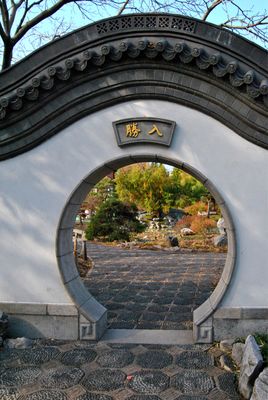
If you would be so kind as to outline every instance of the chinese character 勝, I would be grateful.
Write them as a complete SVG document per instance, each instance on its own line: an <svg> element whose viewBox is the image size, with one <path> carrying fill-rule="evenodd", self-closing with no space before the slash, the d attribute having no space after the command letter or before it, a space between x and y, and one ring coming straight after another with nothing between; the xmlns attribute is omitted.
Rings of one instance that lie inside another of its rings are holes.
<svg viewBox="0 0 268 400"><path fill-rule="evenodd" d="M138 127L138 123L133 122L131 123L126 125L126 135L127 137L131 137L136 138L138 136L141 131Z"/></svg>

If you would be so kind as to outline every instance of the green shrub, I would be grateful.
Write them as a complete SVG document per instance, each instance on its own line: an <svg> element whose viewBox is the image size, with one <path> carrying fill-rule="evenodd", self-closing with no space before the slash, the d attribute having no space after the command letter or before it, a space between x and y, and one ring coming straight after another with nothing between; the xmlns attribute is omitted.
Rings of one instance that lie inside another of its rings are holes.
<svg viewBox="0 0 268 400"><path fill-rule="evenodd" d="M129 241L131 232L142 232L146 226L137 220L137 209L135 205L132 205L122 202L115 198L109 198L102 203L98 210L89 223L86 232L86 238L91 241L95 238L101 238L108 241L112 241L117 240L122 241Z"/></svg>

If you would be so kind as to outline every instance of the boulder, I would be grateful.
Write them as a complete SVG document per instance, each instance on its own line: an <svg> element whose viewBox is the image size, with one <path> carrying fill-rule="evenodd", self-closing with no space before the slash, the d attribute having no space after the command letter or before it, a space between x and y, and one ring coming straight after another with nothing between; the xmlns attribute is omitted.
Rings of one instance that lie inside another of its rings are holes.
<svg viewBox="0 0 268 400"><path fill-rule="evenodd" d="M236 364L239 366L241 365L242 357L243 357L243 353L245 345L246 344L242 343L237 342L239 343L234 343L232 347L232 357Z"/></svg>
<svg viewBox="0 0 268 400"><path fill-rule="evenodd" d="M5 348L14 349L25 349L32 348L34 341L30 339L24 337L20 337L20 338L13 339L9 339L5 340L4 345Z"/></svg>
<svg viewBox="0 0 268 400"><path fill-rule="evenodd" d="M8 316L4 313L0 311L0 337L4 337L6 334L8 326Z"/></svg>
<svg viewBox="0 0 268 400"><path fill-rule="evenodd" d="M194 231L189 228L182 228L180 231L180 232L182 236L193 235L194 233Z"/></svg>
<svg viewBox="0 0 268 400"><path fill-rule="evenodd" d="M256 380L254 386L252 395L250 399L251 400L267 400L268 398L268 368L265 368L263 371Z"/></svg>
<svg viewBox="0 0 268 400"><path fill-rule="evenodd" d="M220 218L217 222L217 227L219 231L220 235L222 235L226 234L226 228L224 220L224 218Z"/></svg>
<svg viewBox="0 0 268 400"><path fill-rule="evenodd" d="M250 399L252 393L254 382L263 368L264 362L258 345L255 340L253 336L249 335L246 340L242 359L239 378L239 390L242 395L246 400Z"/></svg>
<svg viewBox="0 0 268 400"><path fill-rule="evenodd" d="M227 244L227 235L225 234L221 235L219 235L214 238L213 237L213 242L214 246L219 247L228 245Z"/></svg>
<svg viewBox="0 0 268 400"><path fill-rule="evenodd" d="M220 342L220 349L225 352L229 352L232 351L232 346L234 342L234 339L225 339Z"/></svg>
<svg viewBox="0 0 268 400"><path fill-rule="evenodd" d="M177 247L179 246L179 242L177 237L175 236L168 236L167 239L169 246L173 247Z"/></svg>

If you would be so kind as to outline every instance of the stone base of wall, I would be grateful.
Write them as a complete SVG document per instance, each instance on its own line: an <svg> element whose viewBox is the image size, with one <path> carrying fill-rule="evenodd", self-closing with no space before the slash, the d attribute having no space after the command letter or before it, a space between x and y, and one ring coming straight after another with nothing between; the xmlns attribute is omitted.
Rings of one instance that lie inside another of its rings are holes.
<svg viewBox="0 0 268 400"><path fill-rule="evenodd" d="M105 332L107 328L107 315L105 314L98 320L92 322L85 318L73 304L51 304L29 303L0 303L0 310L9 315L9 327L7 333L9 337L47 338L67 340L99 340ZM226 339L232 339L238 337L245 337L255 332L262 333L267 333L268 329L268 308L245 309L241 308L223 308L215 311L215 313L198 326L194 325L194 339L196 343L209 343Z"/></svg>
<svg viewBox="0 0 268 400"><path fill-rule="evenodd" d="M199 325L194 326L194 339L196 343L211 343L213 340L218 341L226 339L233 339L239 337L245 337L256 332L261 333L267 333L268 329L268 308L220 308L215 311L213 315Z"/></svg>
<svg viewBox="0 0 268 400"><path fill-rule="evenodd" d="M218 310L217 310L213 316L213 321L214 339L217 340L240 337L245 337L256 332L261 333L267 333L268 329L268 308L238 308L228 309L223 308Z"/></svg>
<svg viewBox="0 0 268 400"><path fill-rule="evenodd" d="M12 338L18 337L39 338L47 338L67 340L99 340L106 330L106 314L100 320L92 322L87 320L78 310L73 304L51 304L29 303L0 303L0 310L8 315L9 319L9 325L7 335Z"/></svg>

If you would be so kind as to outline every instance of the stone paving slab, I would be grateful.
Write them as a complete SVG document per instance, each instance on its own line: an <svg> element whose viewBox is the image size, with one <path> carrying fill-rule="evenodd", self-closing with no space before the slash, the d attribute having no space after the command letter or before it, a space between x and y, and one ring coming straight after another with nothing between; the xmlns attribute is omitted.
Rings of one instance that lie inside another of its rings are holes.
<svg viewBox="0 0 268 400"><path fill-rule="evenodd" d="M136 329L108 329L100 340L106 343L124 343L147 344L151 344L166 345L171 343L176 345L187 344L192 344L194 343L192 331L188 330L180 330L182 331L174 330L150 330L142 329L144 330Z"/></svg>
<svg viewBox="0 0 268 400"><path fill-rule="evenodd" d="M0 399L9 400L211 400L238 400L237 387L234 375L219 368L218 360L214 356L213 350L207 345L150 345L116 344L81 342L65 342L45 339L47 340L35 340L32 349L0 349Z"/></svg>
<svg viewBox="0 0 268 400"><path fill-rule="evenodd" d="M88 254L94 262L93 269L84 280L85 285L96 299L108 309L108 323L110 329L150 329L173 330L192 330L193 311L209 297L220 278L225 263L226 253L207 253L197 252L193 253L182 250L177 251L130 249L124 249L87 242Z"/></svg>

